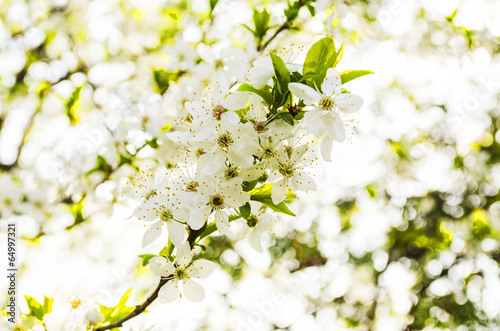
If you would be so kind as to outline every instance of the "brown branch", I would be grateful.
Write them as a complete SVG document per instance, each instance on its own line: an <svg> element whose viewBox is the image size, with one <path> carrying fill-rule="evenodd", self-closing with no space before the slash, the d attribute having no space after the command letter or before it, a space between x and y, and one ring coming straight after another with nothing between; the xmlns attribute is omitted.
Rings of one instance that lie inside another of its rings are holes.
<svg viewBox="0 0 500 331"><path fill-rule="evenodd" d="M173 275L165 278L161 278L160 282L154 292L148 297L146 301L139 305L128 315L122 319L114 323L104 326L95 329L95 331L101 331L108 330L119 327L123 326L123 323L131 319L145 311L148 306L155 301L157 297L160 290L169 280L173 279Z"/></svg>
<svg viewBox="0 0 500 331"><path fill-rule="evenodd" d="M275 33L271 36L269 40L267 40L264 44L260 44L257 48L257 51L260 52L266 49L266 48L281 32L290 28L291 26L290 22L288 21L287 21L281 25Z"/></svg>
<svg viewBox="0 0 500 331"><path fill-rule="evenodd" d="M136 308L128 315L122 319L114 323L104 326L98 328L93 331L100 331L109 330L117 327L121 327L125 322L135 317L144 312L149 305L155 301L161 288L170 280L174 278L172 274L167 277L161 278L159 283L157 287L153 293L140 305L136 306ZM199 234L200 230L194 230L189 227L190 233L189 231L188 241L193 248L194 243Z"/></svg>

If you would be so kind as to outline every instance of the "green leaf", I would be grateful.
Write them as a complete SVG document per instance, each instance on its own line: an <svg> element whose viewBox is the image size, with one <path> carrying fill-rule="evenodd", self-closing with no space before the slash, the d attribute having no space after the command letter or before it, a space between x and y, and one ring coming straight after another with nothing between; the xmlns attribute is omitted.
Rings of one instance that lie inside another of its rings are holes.
<svg viewBox="0 0 500 331"><path fill-rule="evenodd" d="M276 78L279 84L278 85L278 89L279 87L281 93L284 94L287 90L288 92L288 85L290 82L290 73L288 69L282 59L278 56L276 54L270 53Z"/></svg>
<svg viewBox="0 0 500 331"><path fill-rule="evenodd" d="M320 88L323 81L326 76L327 70L333 67L337 60L338 54L336 53L334 41L331 37L325 37L315 43L307 53L303 68L303 77L309 86Z"/></svg>
<svg viewBox="0 0 500 331"><path fill-rule="evenodd" d="M315 7L311 4L313 3L307 3L307 5L306 5L312 17L316 16L315 15Z"/></svg>
<svg viewBox="0 0 500 331"><path fill-rule="evenodd" d="M246 204L240 207L239 206L239 211L241 215L244 219L247 219L250 215L251 211L251 207L249 203L247 202Z"/></svg>
<svg viewBox="0 0 500 331"><path fill-rule="evenodd" d="M43 309L44 314L48 314L51 313L52 309L52 304L54 299L53 298L49 298L44 296L44 300Z"/></svg>
<svg viewBox="0 0 500 331"><path fill-rule="evenodd" d="M125 305L130 296L132 292L132 287L124 293L116 307L108 307L100 305L100 311L104 318L104 323L108 322L113 323L123 318L132 312L136 307L129 307Z"/></svg>
<svg viewBox="0 0 500 331"><path fill-rule="evenodd" d="M247 192L253 189L257 184L258 180L253 180L255 181L245 181L242 183L243 191Z"/></svg>
<svg viewBox="0 0 500 331"><path fill-rule="evenodd" d="M287 206L284 202L277 204L273 204L271 196L273 184L271 183L258 188L253 189L249 193L251 196L251 200L257 201L270 208L274 211L282 213L293 216L296 216ZM287 199L293 199L297 196L288 190L287 195Z"/></svg>
<svg viewBox="0 0 500 331"><path fill-rule="evenodd" d="M249 26L245 24L240 24L247 29L249 31L256 37L257 37L256 34L256 32L249 27Z"/></svg>
<svg viewBox="0 0 500 331"><path fill-rule="evenodd" d="M301 81L303 76L299 72L295 71L291 73L291 82L299 82Z"/></svg>
<svg viewBox="0 0 500 331"><path fill-rule="evenodd" d="M284 120L287 123L292 126L294 125L294 119L292 115L288 112L282 112L284 113L279 113L278 116L279 118Z"/></svg>
<svg viewBox="0 0 500 331"><path fill-rule="evenodd" d="M108 164L106 159L100 155L97 155L96 164L96 166L92 169L86 172L85 175L86 176L87 176L95 172L100 172L109 173L112 171L112 167Z"/></svg>
<svg viewBox="0 0 500 331"><path fill-rule="evenodd" d="M166 92L169 87L170 83L173 81L178 81L178 80L183 73L183 72L179 71L173 72L167 71L161 68L159 69L153 69L153 77L156 84L157 90L158 93L162 94Z"/></svg>
<svg viewBox="0 0 500 331"><path fill-rule="evenodd" d="M238 89L238 91L245 91L257 94L258 95L263 98L265 102L269 105L273 104L272 103L272 94L268 90L262 89L257 89L252 86L248 84L242 84Z"/></svg>
<svg viewBox="0 0 500 331"><path fill-rule="evenodd" d="M342 84L344 84L350 81L355 79L366 75L373 74L374 72L367 70L348 70L340 73L341 81L342 79Z"/></svg>
<svg viewBox="0 0 500 331"><path fill-rule="evenodd" d="M174 249L175 247L169 238L168 244L159 252L159 255L162 256L171 257Z"/></svg>
<svg viewBox="0 0 500 331"><path fill-rule="evenodd" d="M297 18L299 13L299 9L293 8L289 8L284 10L284 13L286 17L288 22L292 22L293 21Z"/></svg>
<svg viewBox="0 0 500 331"><path fill-rule="evenodd" d="M276 109L284 105L291 94L289 91L288 86L291 80L290 73L282 59L278 56L270 52L270 54L272 61L275 74L273 78L274 83L273 92L272 114Z"/></svg>
<svg viewBox="0 0 500 331"><path fill-rule="evenodd" d="M212 16L213 11L218 3L220 1L218 0L210 0L210 16Z"/></svg>
<svg viewBox="0 0 500 331"><path fill-rule="evenodd" d="M43 321L44 311L43 306L34 298L30 296L26 295L24 295L25 298L28 306L30 310L28 316L32 316L41 321Z"/></svg>
<svg viewBox="0 0 500 331"><path fill-rule="evenodd" d="M143 259L142 264L143 267L147 266L149 264L149 260L154 257L158 256L154 254L142 254L138 256Z"/></svg>
<svg viewBox="0 0 500 331"><path fill-rule="evenodd" d="M75 89L67 100L65 105L66 115L67 116L69 120L71 125L76 125L79 121L79 116L77 115L77 111L79 107L79 103L78 102L80 98L80 93L83 86L79 86L75 88Z"/></svg>
<svg viewBox="0 0 500 331"><path fill-rule="evenodd" d="M342 59L345 46L345 41L343 41L338 51L337 52L337 57L335 62L333 66L334 67L336 67L340 61Z"/></svg>
<svg viewBox="0 0 500 331"><path fill-rule="evenodd" d="M260 42L265 35L269 29L269 24L271 16L269 12L268 13L266 9L263 9L261 13L256 9L254 8L253 14L253 18L254 26L255 26L254 35L258 38Z"/></svg>

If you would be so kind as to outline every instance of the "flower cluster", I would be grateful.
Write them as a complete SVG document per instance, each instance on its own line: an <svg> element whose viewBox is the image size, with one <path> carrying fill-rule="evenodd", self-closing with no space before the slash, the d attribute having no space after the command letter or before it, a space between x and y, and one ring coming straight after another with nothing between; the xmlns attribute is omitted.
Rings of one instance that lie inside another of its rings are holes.
<svg viewBox="0 0 500 331"><path fill-rule="evenodd" d="M311 48L304 64L286 64L282 57L273 53L256 61L259 67L250 70L249 84L238 83L231 86L223 75L214 86L207 87L205 94L185 103L185 115L178 118L171 131L166 134L168 143L175 148L175 163L153 170L147 169L138 173L132 181L132 197L140 202L133 212L137 218L150 224L143 237L143 247L155 241L166 227L170 240L177 249L177 258L175 264L159 255L148 262L156 275L175 279L160 292L162 301L169 302L179 296L179 283L183 287L186 298L197 302L203 298L203 293L198 284L191 281L190 277L206 277L213 269L212 263L202 260L192 261L191 249L197 242L187 241L188 231L208 231L208 225L214 222L219 233L230 238L236 238L237 234L231 227L231 220L244 219L248 228L250 246L262 253L260 234L272 228L273 217L269 210L293 214L286 205L295 192L315 190L316 185L310 170L316 159L311 143L315 137L321 140L321 155L329 162L333 141L344 141L349 123L346 116L360 110L363 100L343 89L341 76L335 68L311 68L310 62L320 48L329 46L321 40Z"/></svg>

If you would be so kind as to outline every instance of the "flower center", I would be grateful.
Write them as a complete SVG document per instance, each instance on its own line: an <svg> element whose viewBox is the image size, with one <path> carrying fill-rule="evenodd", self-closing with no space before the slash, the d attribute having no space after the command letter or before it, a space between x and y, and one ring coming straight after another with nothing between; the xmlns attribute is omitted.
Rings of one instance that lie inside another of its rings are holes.
<svg viewBox="0 0 500 331"><path fill-rule="evenodd" d="M267 181L269 176L267 172L264 172L261 177L258 178L258 182L263 183Z"/></svg>
<svg viewBox="0 0 500 331"><path fill-rule="evenodd" d="M265 122L261 121L262 122L256 122L253 126L255 130L259 133L261 133L266 132L268 128L267 127Z"/></svg>
<svg viewBox="0 0 500 331"><path fill-rule="evenodd" d="M186 191L189 192L197 192L197 188L199 185L199 183L195 181L191 181L187 184L186 189Z"/></svg>
<svg viewBox="0 0 500 331"><path fill-rule="evenodd" d="M231 137L228 133L222 133L217 140L218 145L223 148L227 148L234 142Z"/></svg>
<svg viewBox="0 0 500 331"><path fill-rule="evenodd" d="M271 147L264 147L263 150L264 151L263 156L266 158L270 158L274 157L275 153L274 154L274 149Z"/></svg>
<svg viewBox="0 0 500 331"><path fill-rule="evenodd" d="M221 116L224 112L225 111L222 105L216 105L212 110L213 117L218 120L220 120Z"/></svg>
<svg viewBox="0 0 500 331"><path fill-rule="evenodd" d="M247 218L247 225L252 228L256 226L258 222L258 217L256 215L252 214Z"/></svg>
<svg viewBox="0 0 500 331"><path fill-rule="evenodd" d="M209 204L213 209L221 209L223 206L224 202L224 198L220 195L215 195L211 197Z"/></svg>
<svg viewBox="0 0 500 331"><path fill-rule="evenodd" d="M77 299L78 300L73 300L71 303L72 309L75 309L81 305L81 300Z"/></svg>
<svg viewBox="0 0 500 331"><path fill-rule="evenodd" d="M169 220L174 218L172 213L171 210L167 209L160 211L160 218L162 221L163 222L167 222Z"/></svg>
<svg viewBox="0 0 500 331"><path fill-rule="evenodd" d="M198 158L204 154L206 153L204 152L203 148L198 148L195 153L196 157Z"/></svg>
<svg viewBox="0 0 500 331"><path fill-rule="evenodd" d="M184 269L176 269L174 273L174 277L177 279L181 280L185 278L187 275Z"/></svg>
<svg viewBox="0 0 500 331"><path fill-rule="evenodd" d="M320 102L321 106L326 110L330 110L333 107L334 103L330 97L324 97Z"/></svg>
<svg viewBox="0 0 500 331"><path fill-rule="evenodd" d="M145 197L146 200L149 200L149 198L155 195L156 195L156 190L153 189L147 193Z"/></svg>
<svg viewBox="0 0 500 331"><path fill-rule="evenodd" d="M294 172L294 168L292 166L285 164L280 163L279 166L278 172L284 177L290 177L292 176Z"/></svg>
<svg viewBox="0 0 500 331"><path fill-rule="evenodd" d="M226 169L224 175L227 180L229 180L238 176L239 171L238 168L234 167L229 167L231 168Z"/></svg>

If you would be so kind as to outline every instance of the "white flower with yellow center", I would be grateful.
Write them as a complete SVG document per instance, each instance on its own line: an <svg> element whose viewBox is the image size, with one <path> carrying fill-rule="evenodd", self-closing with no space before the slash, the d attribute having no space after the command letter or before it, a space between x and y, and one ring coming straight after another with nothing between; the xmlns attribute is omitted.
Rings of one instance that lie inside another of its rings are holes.
<svg viewBox="0 0 500 331"><path fill-rule="evenodd" d="M294 192L298 190L301 191L316 190L316 185L313 178L305 171L302 170L311 164L315 159L306 154L309 145L301 145L296 147L288 146L278 151L278 163L277 170L273 171L276 176L281 177L273 185L271 197L274 204L278 204L284 200L285 200L287 193L287 188Z"/></svg>
<svg viewBox="0 0 500 331"><path fill-rule="evenodd" d="M158 294L158 298L161 303L166 303L171 302L179 298L180 294L180 289L182 286L182 292L184 297L193 302L198 302L203 300L205 296L205 290L199 283L192 280L207 277L215 270L215 264L207 260L201 259L191 262L194 255L188 242L184 242L177 251L176 260L175 264L163 257L154 257L149 261L150 269L156 276L165 277L173 277L173 279L164 285L160 290Z"/></svg>
<svg viewBox="0 0 500 331"><path fill-rule="evenodd" d="M166 224L169 236L173 244L177 247L182 244L187 233L185 229L186 225L181 222L187 220L189 216L189 212L176 197L177 191L168 189L158 190L160 191L147 201L142 202L133 212L139 220L155 222L149 226L148 230L144 233L142 245L144 247L150 244L161 235L163 226Z"/></svg>
<svg viewBox="0 0 500 331"><path fill-rule="evenodd" d="M229 217L229 211L233 208L239 208L250 200L250 194L243 191L242 186L243 179L238 177L228 180L221 178L215 177L212 179L207 179L201 182L196 194L196 206L191 210L189 224L192 228L197 229L201 228L205 222L212 217L215 221L218 230L223 234L229 237L233 236L230 230Z"/></svg>
<svg viewBox="0 0 500 331"><path fill-rule="evenodd" d="M346 93L341 93L341 79L337 70L331 67L327 72L326 76L321 86L321 92L301 83L289 83L289 89L294 95L303 100L306 105L315 105L315 108L307 112L304 118L308 130L319 137L325 134L322 141L321 152L326 161L331 161L331 150L333 145L333 141L343 142L346 136L344 125L344 119L347 114L351 114L359 110L363 103L363 99L357 95Z"/></svg>

